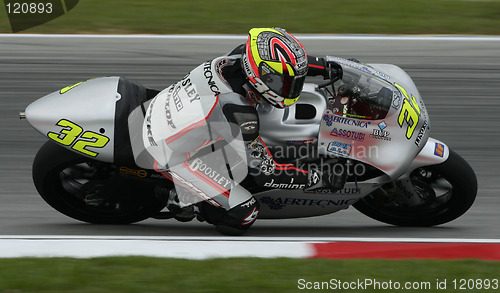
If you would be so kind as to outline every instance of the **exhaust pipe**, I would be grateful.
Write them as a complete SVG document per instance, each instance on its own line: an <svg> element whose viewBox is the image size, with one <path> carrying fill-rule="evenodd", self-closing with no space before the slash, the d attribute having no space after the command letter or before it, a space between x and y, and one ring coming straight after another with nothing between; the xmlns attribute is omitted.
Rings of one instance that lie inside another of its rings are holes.
<svg viewBox="0 0 500 293"><path fill-rule="evenodd" d="M26 119L26 113L24 112L19 112L20 119Z"/></svg>

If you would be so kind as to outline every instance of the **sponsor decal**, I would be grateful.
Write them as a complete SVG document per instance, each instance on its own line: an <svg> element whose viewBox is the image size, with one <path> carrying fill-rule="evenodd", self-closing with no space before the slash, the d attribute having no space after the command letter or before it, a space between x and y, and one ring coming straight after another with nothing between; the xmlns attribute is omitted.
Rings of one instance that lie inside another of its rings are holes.
<svg viewBox="0 0 500 293"><path fill-rule="evenodd" d="M147 127L146 133L148 140L151 146L157 146L157 144L154 139L153 136L151 126L151 122L152 110L154 105L156 101L156 97L155 99L153 99L149 107L148 116L147 114L146 121L146 129ZM168 99L167 100L168 102Z"/></svg>
<svg viewBox="0 0 500 293"><path fill-rule="evenodd" d="M260 75L263 76L266 74L272 73L276 73L276 71L270 67L267 63L262 63L260 70ZM282 57L281 53L280 55L279 53L280 57Z"/></svg>
<svg viewBox="0 0 500 293"><path fill-rule="evenodd" d="M284 198L280 197L274 198L267 196L260 198L260 202L269 206L270 209L275 210L279 210L284 208L287 206L299 206L320 207L325 208L331 206L346 206L354 204L358 200L357 198L351 199L322 199L300 198Z"/></svg>
<svg viewBox="0 0 500 293"><path fill-rule="evenodd" d="M193 160L193 161L189 166L190 169L195 172L200 172L204 174L218 184L223 186L227 189L229 189L232 181L228 179L222 175L216 170L210 167L199 158L197 158Z"/></svg>
<svg viewBox="0 0 500 293"><path fill-rule="evenodd" d="M207 80L207 83L210 89L214 94L214 96L216 96L220 94L220 90L216 83L213 79L213 73L211 69L211 61L206 61L203 68L204 72L204 76Z"/></svg>
<svg viewBox="0 0 500 293"><path fill-rule="evenodd" d="M361 189L359 188L353 187L350 187L346 188L342 188L344 189L334 191L328 188L317 189L317 190L305 192L305 193L320 194L325 194L344 195L355 194L359 194L361 193Z"/></svg>
<svg viewBox="0 0 500 293"><path fill-rule="evenodd" d="M249 121L242 123L240 126L241 129L246 133L252 132L252 131L256 130L257 126L258 126L258 122L256 121Z"/></svg>
<svg viewBox="0 0 500 293"><path fill-rule="evenodd" d="M178 94L179 90L177 90L172 97L173 97L173 101L177 111L178 112L183 109L183 104L181 100L181 99Z"/></svg>
<svg viewBox="0 0 500 293"><path fill-rule="evenodd" d="M405 198L410 198L418 196L418 195L414 189L403 182L403 180L398 180L394 182L399 193L400 191L404 197Z"/></svg>
<svg viewBox="0 0 500 293"><path fill-rule="evenodd" d="M330 143L329 144L327 150L329 152L334 153L341 156L349 156L351 152L351 149L352 145L335 141Z"/></svg>
<svg viewBox="0 0 500 293"><path fill-rule="evenodd" d="M256 200L253 196L251 199L244 203L239 206L243 208L248 208L256 203Z"/></svg>
<svg viewBox="0 0 500 293"><path fill-rule="evenodd" d="M372 119L372 117L370 116L368 116L353 114L341 112L340 111L338 108L334 108L334 111L333 111L335 114L349 117L363 119Z"/></svg>
<svg viewBox="0 0 500 293"><path fill-rule="evenodd" d="M337 137L350 139L358 141L363 141L365 137L366 134L361 132L357 132L348 130L334 128L330 133L331 136Z"/></svg>
<svg viewBox="0 0 500 293"><path fill-rule="evenodd" d="M420 146L421 141L424 136L425 133L428 127L428 123L427 120L426 120L420 129L418 134L417 135L415 142L416 145L419 146Z"/></svg>
<svg viewBox="0 0 500 293"><path fill-rule="evenodd" d="M256 207L255 206L251 213L245 217L241 225L249 225L255 221L257 219L259 212Z"/></svg>
<svg viewBox="0 0 500 293"><path fill-rule="evenodd" d="M183 178L181 176L174 172L169 172L173 178L175 183L175 184L179 184L184 187L198 195L210 204L216 207L221 207L221 205L200 189L190 182L190 181Z"/></svg>
<svg viewBox="0 0 500 293"><path fill-rule="evenodd" d="M152 173L149 177L151 178L158 179L169 180L169 178L161 174L156 173Z"/></svg>
<svg viewBox="0 0 500 293"><path fill-rule="evenodd" d="M444 153L445 149L444 145L440 143L435 143L435 147L434 154L435 155L439 157L444 157Z"/></svg>
<svg viewBox="0 0 500 293"><path fill-rule="evenodd" d="M324 114L323 119L325 121L327 126L332 126L333 124L334 123L341 124L363 128L368 128L368 127L371 123L372 122L360 120L347 118L343 117L329 115L325 115Z"/></svg>
<svg viewBox="0 0 500 293"><path fill-rule="evenodd" d="M318 170L310 170L308 174L308 186L311 187L316 185L317 184L321 181L320 171Z"/></svg>
<svg viewBox="0 0 500 293"><path fill-rule="evenodd" d="M252 72L247 55L248 54L243 54L242 58L243 64L243 65L245 72L248 76L255 77L255 76Z"/></svg>
<svg viewBox="0 0 500 293"><path fill-rule="evenodd" d="M167 123L172 129L176 129L176 127L174 123L173 124L172 116L171 112L170 99L173 95L174 98L172 99L180 99L178 96L178 94L180 90L180 86L175 86L177 87L172 87L169 91L169 93L166 99L165 107L165 111L167 122ZM173 93L170 92L173 91ZM174 97L177 96L177 98Z"/></svg>
<svg viewBox="0 0 500 293"><path fill-rule="evenodd" d="M370 137L378 139L386 140L387 141L391 141L391 138L389 137L390 133L387 131L384 130L388 127L387 126L384 120L378 124L379 129L374 129L372 134L370 134Z"/></svg>
<svg viewBox="0 0 500 293"><path fill-rule="evenodd" d="M420 107L422 116L425 118L423 119L428 119L428 116L426 108L424 104L423 100L419 100ZM428 125L428 129L430 130L430 125Z"/></svg>
<svg viewBox="0 0 500 293"><path fill-rule="evenodd" d="M400 109L398 108L400 107L402 98L401 95L397 94L394 94L392 103L392 107L396 109Z"/></svg>
<svg viewBox="0 0 500 293"><path fill-rule="evenodd" d="M222 73L222 69L229 64L229 60L227 58L223 58L217 62L215 66L215 70L219 78L225 82L227 82L225 78L223 77Z"/></svg>
<svg viewBox="0 0 500 293"><path fill-rule="evenodd" d="M278 189L303 189L305 188L305 184L300 184L294 183L294 178L291 178L290 182L287 183L277 182L273 179L269 182L264 183L264 187L266 187Z"/></svg>
<svg viewBox="0 0 500 293"><path fill-rule="evenodd" d="M273 174L276 168L276 164L274 163L273 159L268 157L262 160L260 165L259 166L260 171L265 175L269 175Z"/></svg>
<svg viewBox="0 0 500 293"><path fill-rule="evenodd" d="M192 83L189 77L189 74L183 78L183 79L181 83L185 92L190 99L190 103L191 103L196 100L200 100L200 96L197 92L195 87Z"/></svg>
<svg viewBox="0 0 500 293"><path fill-rule="evenodd" d="M313 144L317 141L316 140L315 138L309 138L311 139L299 140L289 140L284 142L288 145L294 145L309 144Z"/></svg>
<svg viewBox="0 0 500 293"><path fill-rule="evenodd" d="M247 147L252 150L251 151L250 156L256 159L262 160L259 166L259 170L265 175L269 175L273 173L276 169L276 165L273 159L269 155L265 147L261 142L257 139L250 143Z"/></svg>
<svg viewBox="0 0 500 293"><path fill-rule="evenodd" d="M120 166L119 172L122 174L135 176L143 178L147 176L147 172L144 170L139 170L133 169L123 166L121 168Z"/></svg>

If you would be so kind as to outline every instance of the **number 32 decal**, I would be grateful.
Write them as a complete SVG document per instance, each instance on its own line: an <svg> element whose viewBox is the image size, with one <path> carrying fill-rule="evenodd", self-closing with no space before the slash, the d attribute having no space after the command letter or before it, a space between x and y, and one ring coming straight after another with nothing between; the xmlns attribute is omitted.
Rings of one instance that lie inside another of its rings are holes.
<svg viewBox="0 0 500 293"><path fill-rule="evenodd" d="M55 124L64 128L57 132L48 132L47 136L51 139L65 146L70 146L74 150L90 156L95 158L99 153L89 150L88 147L99 148L104 148L109 141L109 138L100 134L90 131L85 131L84 133L82 127L66 119L62 119Z"/></svg>

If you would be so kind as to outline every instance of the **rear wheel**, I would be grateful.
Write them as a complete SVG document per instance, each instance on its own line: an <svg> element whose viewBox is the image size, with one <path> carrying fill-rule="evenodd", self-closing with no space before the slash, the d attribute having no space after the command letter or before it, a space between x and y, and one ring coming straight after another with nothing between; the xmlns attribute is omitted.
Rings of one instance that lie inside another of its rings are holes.
<svg viewBox="0 0 500 293"><path fill-rule="evenodd" d="M159 212L166 204L155 197L152 186L137 180L124 179L119 173L115 165L86 158L73 152L63 148L53 142L49 141L41 147L36 156L33 165L33 178L36 189L45 201L56 210L72 218L89 223L100 224L128 224L144 220Z"/></svg>
<svg viewBox="0 0 500 293"><path fill-rule="evenodd" d="M443 224L458 218L470 208L476 198L477 190L477 180L474 172L468 163L451 149L449 158L441 164L419 168L413 171L410 176L411 184L419 198L419 204L411 204L405 201L404 191L395 183L386 184L369 195L358 201L354 206L358 210L364 214L376 220L386 223L399 226L431 226Z"/></svg>

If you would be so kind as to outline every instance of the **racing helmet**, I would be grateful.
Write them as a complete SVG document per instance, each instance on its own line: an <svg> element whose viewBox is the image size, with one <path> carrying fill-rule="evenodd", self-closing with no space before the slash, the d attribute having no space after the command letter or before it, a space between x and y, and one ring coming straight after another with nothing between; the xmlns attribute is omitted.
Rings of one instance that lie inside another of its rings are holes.
<svg viewBox="0 0 500 293"><path fill-rule="evenodd" d="M303 87L308 68L307 55L302 45L291 35L281 28L254 28L250 30L247 42L241 58L243 70L249 82L269 103L278 108L285 108L294 104L298 99Z"/></svg>

